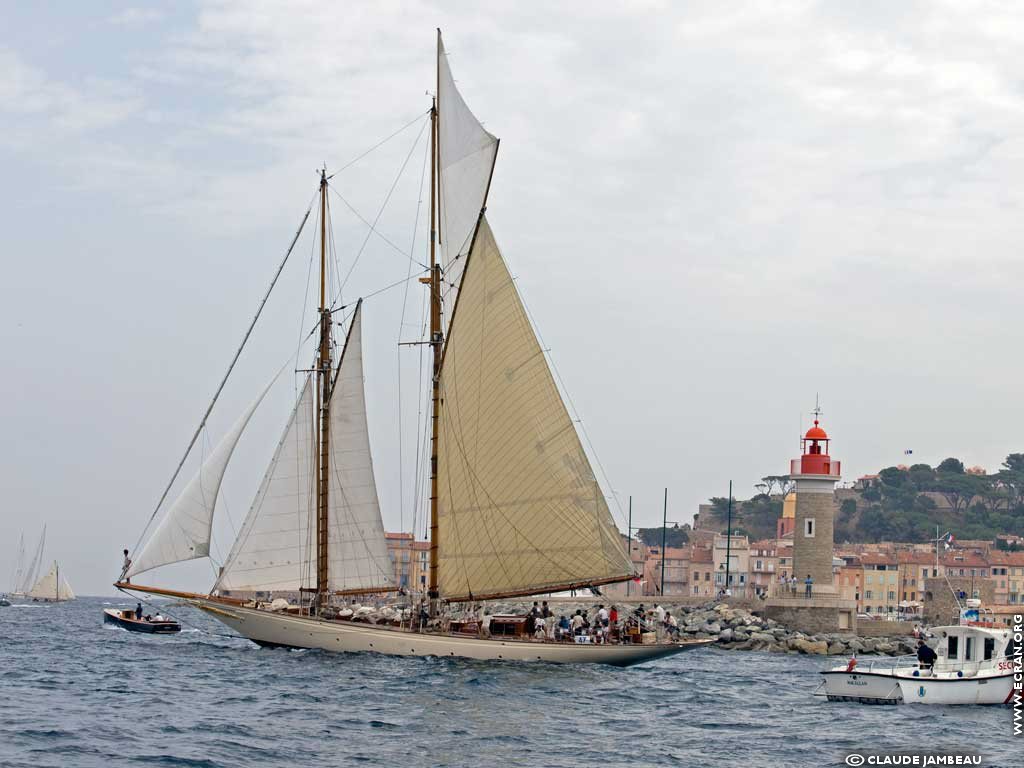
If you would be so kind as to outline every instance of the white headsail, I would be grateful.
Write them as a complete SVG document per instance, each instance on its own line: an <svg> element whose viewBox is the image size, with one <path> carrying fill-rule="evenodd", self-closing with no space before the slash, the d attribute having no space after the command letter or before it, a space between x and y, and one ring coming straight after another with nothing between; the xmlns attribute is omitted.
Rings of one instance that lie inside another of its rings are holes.
<svg viewBox="0 0 1024 768"><path fill-rule="evenodd" d="M164 516L152 535L147 539L141 551L136 554L127 575L132 576L164 565L209 556L214 510L222 481L233 452L248 423L277 377L274 378L219 443Z"/></svg>
<svg viewBox="0 0 1024 768"><path fill-rule="evenodd" d="M314 461L316 455L314 424L314 390L311 376L307 378L245 521L224 564L214 589L236 591L294 591L309 584L315 569L313 539L315 532L311 513L315 506Z"/></svg>
<svg viewBox="0 0 1024 768"><path fill-rule="evenodd" d="M480 213L485 204L498 147L499 140L487 131L470 110L455 85L441 37L438 32L438 153L440 176L439 184L440 202L438 215L442 256L448 282L457 284L465 259L460 259L456 264L456 257L467 255Z"/></svg>
<svg viewBox="0 0 1024 768"><path fill-rule="evenodd" d="M71 600L76 598L63 574L60 574L58 562L54 562L49 571L42 578L38 580L26 596L34 599L56 601Z"/></svg>
<svg viewBox="0 0 1024 768"><path fill-rule="evenodd" d="M367 421L363 375L361 335L361 302L355 310L330 400L331 440L329 498L329 587L331 591L347 591L395 588L392 568L388 554L374 476Z"/></svg>

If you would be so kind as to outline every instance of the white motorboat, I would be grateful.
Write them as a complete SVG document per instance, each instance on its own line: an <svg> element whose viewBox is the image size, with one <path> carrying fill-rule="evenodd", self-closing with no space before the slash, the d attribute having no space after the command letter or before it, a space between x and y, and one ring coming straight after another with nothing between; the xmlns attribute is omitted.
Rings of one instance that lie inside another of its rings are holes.
<svg viewBox="0 0 1024 768"><path fill-rule="evenodd" d="M872 704L920 703L925 704L1008 704L1013 694L1014 657L1020 654L1009 628L1001 628L979 617L980 600L968 600L957 624L934 628L931 633L937 641L937 659L931 667L921 664L915 656L875 661L862 665L854 658L847 664L822 672L824 678L816 693L826 696L829 701L850 701Z"/></svg>

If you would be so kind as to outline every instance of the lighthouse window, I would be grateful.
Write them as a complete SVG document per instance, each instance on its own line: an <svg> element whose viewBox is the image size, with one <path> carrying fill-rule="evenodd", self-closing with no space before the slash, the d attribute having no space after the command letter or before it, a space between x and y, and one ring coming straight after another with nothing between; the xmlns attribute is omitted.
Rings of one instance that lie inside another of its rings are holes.
<svg viewBox="0 0 1024 768"><path fill-rule="evenodd" d="M813 538L815 535L815 519L805 519L805 537L809 538Z"/></svg>
<svg viewBox="0 0 1024 768"><path fill-rule="evenodd" d="M955 660L959 658L959 638L956 636L950 636L948 639L947 654L947 658L951 660Z"/></svg>

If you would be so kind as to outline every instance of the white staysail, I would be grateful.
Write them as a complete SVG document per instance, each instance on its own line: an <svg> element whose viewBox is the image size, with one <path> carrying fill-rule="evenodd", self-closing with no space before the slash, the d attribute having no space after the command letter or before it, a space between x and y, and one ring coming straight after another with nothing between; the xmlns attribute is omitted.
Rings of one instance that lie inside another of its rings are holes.
<svg viewBox="0 0 1024 768"><path fill-rule="evenodd" d="M627 580L634 570L591 467L487 221L483 217L467 264L442 362L438 462L439 587L443 597L454 601L556 591L576 586Z"/></svg>
<svg viewBox="0 0 1024 768"><path fill-rule="evenodd" d="M209 556L214 512L219 490L230 459L243 431L277 377L274 378L219 443L164 516L141 550L133 559L128 577L168 564Z"/></svg>
<svg viewBox="0 0 1024 768"><path fill-rule="evenodd" d="M438 60L438 155L440 175L439 184L440 205L438 213L442 256L448 282L457 284L465 259L455 260L468 252L480 213L485 204L498 148L499 140L487 131L469 109L455 85L441 37L438 32L437 56Z"/></svg>
<svg viewBox="0 0 1024 768"><path fill-rule="evenodd" d="M311 377L307 377L301 393L245 521L213 589L224 591L294 591L306 586L315 575L315 565L310 559L315 550L313 543L315 528L313 517L315 485L314 464L316 453L314 425L314 390Z"/></svg>
<svg viewBox="0 0 1024 768"><path fill-rule="evenodd" d="M340 362L329 405L330 425L330 458L328 536L329 570L329 589L338 592L379 589L395 589L393 571L388 554L374 476L367 421L363 375L360 302L356 307Z"/></svg>
<svg viewBox="0 0 1024 768"><path fill-rule="evenodd" d="M55 561L49 571L42 578L38 580L26 596L33 599L53 601L59 601L75 599L75 595L71 589L65 577L59 571L59 564Z"/></svg>

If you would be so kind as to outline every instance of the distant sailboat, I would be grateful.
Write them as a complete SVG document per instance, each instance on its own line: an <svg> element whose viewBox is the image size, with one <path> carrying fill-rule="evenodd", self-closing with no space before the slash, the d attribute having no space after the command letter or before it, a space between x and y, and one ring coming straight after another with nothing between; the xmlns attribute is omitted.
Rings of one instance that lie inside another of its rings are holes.
<svg viewBox="0 0 1024 768"><path fill-rule="evenodd" d="M431 109L430 274L421 279L430 289L430 346L432 350L429 510L430 538L427 615L442 618L447 605L588 588L633 579L634 569L484 212L499 141L478 122L457 91L438 32L437 93ZM332 356L332 310L326 299L327 173L320 180L320 285L319 340L316 356L248 514L209 594L196 594L118 581L117 587L183 598L260 645L422 656L457 656L486 659L634 664L704 645L704 641L587 644L463 633L439 620L422 627L373 625L342 620L331 601L340 596L396 591L376 490L366 414L361 343L362 305L357 303L336 368ZM126 575L131 578L162 565L209 555L216 494L233 451L262 395L213 451L133 559ZM305 595L300 605L271 611L250 598L265 592ZM442 322L442 305L457 293L446 328Z"/></svg>
<svg viewBox="0 0 1024 768"><path fill-rule="evenodd" d="M43 529L31 560L26 563L25 558L26 553L23 533L20 538L15 570L12 580L11 591L11 596L17 598L29 597L29 593L40 579L39 572L42 566L46 535L46 525Z"/></svg>
<svg viewBox="0 0 1024 768"><path fill-rule="evenodd" d="M46 602L62 602L76 599L76 597L66 578L61 572L59 564L55 561L48 572L34 584L25 596L33 601Z"/></svg>

